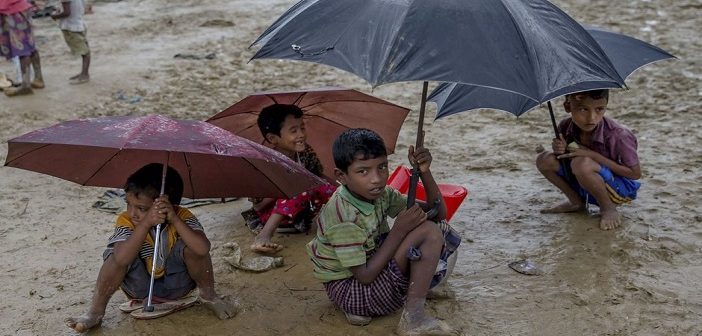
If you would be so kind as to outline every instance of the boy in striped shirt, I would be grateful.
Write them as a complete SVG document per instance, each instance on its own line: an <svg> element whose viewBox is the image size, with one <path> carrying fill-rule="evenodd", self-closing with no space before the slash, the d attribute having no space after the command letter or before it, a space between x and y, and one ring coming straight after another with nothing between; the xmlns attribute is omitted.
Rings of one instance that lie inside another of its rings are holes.
<svg viewBox="0 0 702 336"><path fill-rule="evenodd" d="M183 181L175 169L167 167L165 195L160 196L163 164L150 164L141 168L128 178L124 188L127 202L127 211L121 214L117 219L114 232L103 255L104 262L100 270L89 311L80 317L67 319L65 324L79 332L84 332L100 324L110 297L120 287L129 298L143 300L148 296L154 251L155 226L160 223L164 223L161 235L155 273L155 279L153 292L155 300L162 301L174 300L184 297L197 287L199 291L198 300L222 319L233 317L238 309L236 302L219 297L215 291L212 265L209 252L210 244L198 219L188 210L172 204L179 204L183 193Z"/></svg>
<svg viewBox="0 0 702 336"><path fill-rule="evenodd" d="M370 324L371 317L390 314L404 306L398 329L399 335L451 335L455 333L447 324L427 314L424 307L427 294L431 286L437 284L447 272L441 266L461 241L444 221L446 209L436 183L430 171L431 155L427 149L409 147L409 162L419 167L422 181L427 191L429 204L438 204L438 214L431 219L442 223L431 222L422 208L429 208L424 204L416 204L407 209L407 198L386 184L389 175L387 155L383 141L375 132L365 129L350 129L341 134L333 144L336 178L342 184L325 205L316 219L317 235L306 247L314 265L314 276L323 282L329 298L344 311L349 322L356 325ZM392 228L388 225L387 216L395 218Z"/></svg>

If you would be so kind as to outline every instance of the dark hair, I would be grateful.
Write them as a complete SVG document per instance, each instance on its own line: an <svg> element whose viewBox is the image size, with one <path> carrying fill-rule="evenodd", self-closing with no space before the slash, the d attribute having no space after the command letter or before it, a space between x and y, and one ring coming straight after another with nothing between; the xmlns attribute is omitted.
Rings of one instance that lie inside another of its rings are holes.
<svg viewBox="0 0 702 336"><path fill-rule="evenodd" d="M371 130L362 128L353 128L345 131L338 136L333 145L333 157L336 168L346 172L349 166L351 165L358 155L362 155L362 160L386 156L387 152L382 138L378 134Z"/></svg>
<svg viewBox="0 0 702 336"><path fill-rule="evenodd" d="M132 193L137 197L142 194L152 199L157 198L160 194L163 169L163 164L157 163L151 163L141 168L128 177L124 187L125 193ZM168 197L171 204L176 205L180 204L184 188L182 179L179 173L173 168L168 165L166 176L165 188L164 192Z"/></svg>
<svg viewBox="0 0 702 336"><path fill-rule="evenodd" d="M580 92L565 95L567 99L568 98L581 95L587 96L591 98L596 100L600 99L604 99L608 101L609 95L609 90L607 89L599 89L595 90L592 90Z"/></svg>
<svg viewBox="0 0 702 336"><path fill-rule="evenodd" d="M265 138L267 134L271 133L280 136L281 129L285 120L288 115L292 115L298 119L303 117L303 111L298 106L287 104L274 104L263 108L257 119L257 123L261 133Z"/></svg>

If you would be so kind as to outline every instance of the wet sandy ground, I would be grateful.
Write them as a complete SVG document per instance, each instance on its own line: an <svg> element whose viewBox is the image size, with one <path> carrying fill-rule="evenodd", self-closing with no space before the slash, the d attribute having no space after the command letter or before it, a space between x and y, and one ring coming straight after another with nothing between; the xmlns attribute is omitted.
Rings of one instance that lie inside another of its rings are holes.
<svg viewBox="0 0 702 336"><path fill-rule="evenodd" d="M537 210L561 200L559 193L539 176L533 165L535 146L550 144L551 131L546 108L535 109L519 119L500 111L473 111L426 124L426 145L434 155L433 171L440 182L465 185L471 193L452 222L465 239L451 284L456 293L456 300L430 301L430 310L468 335L701 335L702 223L700 168L702 163L700 87L702 42L697 33L702 5L697 0L625 1L554 1L580 22L608 27L658 45L681 58L642 68L628 79L629 91L613 92L608 114L636 131L644 174L642 191L634 204L621 208L625 225L612 233L598 230L598 217L585 214L541 215ZM95 14L88 16L89 39L94 56L91 84L78 87L66 85L66 79L79 71L79 60L70 57L58 30L50 20L36 20L36 30L48 87L32 96L10 99L0 96L0 160L6 156L6 140L37 128L80 117L158 113L181 118L204 119L252 92L341 85L371 92L371 87L352 75L318 65L272 60L247 62L254 52L246 47L293 2L280 0L251 1L129 1L95 4ZM70 335L62 319L82 313L87 305L114 217L89 208L103 189L77 186L59 179L10 168L0 168L0 290L5 294L0 303L0 335ZM312 279L303 246L311 236L283 235L276 237L284 245L285 267L262 274L241 273L226 265L224 243L234 240L245 246L253 237L244 229L239 212L247 204L243 201L194 209L214 244L215 277L221 293L239 296L245 310L233 320L220 321L199 306L155 321L136 321L116 309L125 297L117 293L108 307L102 328L93 333L99 335L151 334L274 335L391 335L400 316L381 317L365 328L347 326L341 313L328 302L320 285ZM420 83L382 85L371 93L413 109L400 135L397 152L402 153L414 142ZM513 272L506 264L528 256L545 270L545 275L529 277ZM174 60L175 53L203 55L215 52L215 60ZM391 156L392 166L406 162L405 154ZM9 63L1 63L0 71L10 71Z"/></svg>

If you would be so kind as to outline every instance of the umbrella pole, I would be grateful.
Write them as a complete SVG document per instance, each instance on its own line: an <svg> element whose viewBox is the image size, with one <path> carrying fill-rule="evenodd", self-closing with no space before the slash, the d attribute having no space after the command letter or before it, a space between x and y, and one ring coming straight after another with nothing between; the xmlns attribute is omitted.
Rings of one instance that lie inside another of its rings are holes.
<svg viewBox="0 0 702 336"><path fill-rule="evenodd" d="M417 135L415 148L419 148L423 146L423 140L424 136L423 126L425 111L427 96L428 86L428 82L424 80L423 85L419 115ZM416 193L417 185L419 180L420 174L419 168L415 165L413 165L412 174L410 179L410 183L408 191L407 200L407 206L408 208L414 205L416 198Z"/></svg>
<svg viewBox="0 0 702 336"><path fill-rule="evenodd" d="M158 223L156 227L156 231L154 241L154 251L152 259L152 264L150 280L149 291L147 303L143 310L147 312L151 312L154 311L154 307L152 303L153 295L153 290L155 278L155 274L159 248L160 243L161 227L162 223ZM163 167L162 176L162 180L160 194L161 196L164 195L165 189L165 184L168 164L166 163Z"/></svg>
<svg viewBox="0 0 702 336"><path fill-rule="evenodd" d="M548 101L547 104L549 111L553 129L554 129L555 137L559 139L559 133L555 118L555 115L550 101ZM571 180L571 176L567 163L567 159L560 159L559 162L564 173L564 177L569 183Z"/></svg>

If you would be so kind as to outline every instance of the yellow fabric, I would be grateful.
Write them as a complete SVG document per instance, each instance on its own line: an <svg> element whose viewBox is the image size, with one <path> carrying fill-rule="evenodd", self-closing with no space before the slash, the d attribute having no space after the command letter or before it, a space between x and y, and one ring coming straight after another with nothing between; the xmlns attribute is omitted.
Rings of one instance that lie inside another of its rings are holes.
<svg viewBox="0 0 702 336"><path fill-rule="evenodd" d="M144 254L149 255L145 258L142 258L144 261L148 272L151 273L153 260L154 240L150 232L147 236L139 252L140 257ZM165 240L166 248L163 255L167 256L170 252L179 236L174 225L162 225L162 238L165 233L167 239ZM126 212L123 212L118 218L116 222L116 227L122 227L134 231L135 227L133 223ZM177 206L175 208L178 217L185 222L188 219L195 216L188 210ZM154 278L161 278L165 273L165 260L160 260L156 268ZM159 243L164 244L163 240Z"/></svg>

